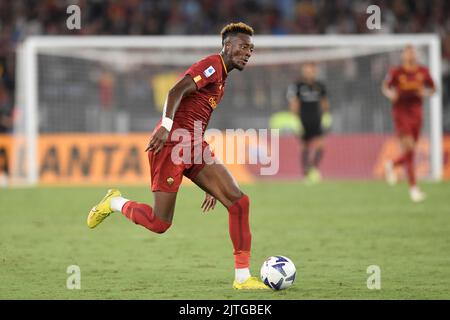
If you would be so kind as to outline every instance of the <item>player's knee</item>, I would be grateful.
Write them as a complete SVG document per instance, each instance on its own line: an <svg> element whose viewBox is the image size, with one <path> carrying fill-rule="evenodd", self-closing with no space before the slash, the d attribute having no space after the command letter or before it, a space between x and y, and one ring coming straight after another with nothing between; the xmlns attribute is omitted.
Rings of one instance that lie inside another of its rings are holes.
<svg viewBox="0 0 450 320"><path fill-rule="evenodd" d="M164 226L156 228L154 228L156 229L151 231L154 231L156 233L161 234L165 233L170 227L172 225L167 225L169 226Z"/></svg>
<svg viewBox="0 0 450 320"><path fill-rule="evenodd" d="M241 199L244 195L244 193L238 188L233 188L229 190L228 189L227 196L228 200L232 203L233 203Z"/></svg>
<svg viewBox="0 0 450 320"><path fill-rule="evenodd" d="M243 193L240 189L238 189L228 194L228 200L230 203L230 205L232 205L238 202L239 202L240 206L247 207L249 206L249 199L247 195Z"/></svg>
<svg viewBox="0 0 450 320"><path fill-rule="evenodd" d="M155 212L154 220L153 218L148 228L150 230L156 233L161 234L165 233L171 226L172 222L171 224L172 219L168 217L172 215L162 215L158 214Z"/></svg>
<svg viewBox="0 0 450 320"><path fill-rule="evenodd" d="M154 233L162 234L166 232L171 226L171 223L160 220L162 221L157 222L159 223L155 223L151 231L156 232Z"/></svg>

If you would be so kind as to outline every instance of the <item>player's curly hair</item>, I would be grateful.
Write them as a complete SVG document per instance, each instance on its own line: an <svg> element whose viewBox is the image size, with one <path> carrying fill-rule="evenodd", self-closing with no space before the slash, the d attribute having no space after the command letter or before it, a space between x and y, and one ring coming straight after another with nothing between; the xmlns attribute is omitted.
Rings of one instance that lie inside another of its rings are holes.
<svg viewBox="0 0 450 320"><path fill-rule="evenodd" d="M246 35L253 36L254 32L253 28L246 24L242 22L237 22L239 23L231 23L225 26L221 31L222 41L222 45L224 44L224 40L230 35L235 35L239 33L248 34Z"/></svg>

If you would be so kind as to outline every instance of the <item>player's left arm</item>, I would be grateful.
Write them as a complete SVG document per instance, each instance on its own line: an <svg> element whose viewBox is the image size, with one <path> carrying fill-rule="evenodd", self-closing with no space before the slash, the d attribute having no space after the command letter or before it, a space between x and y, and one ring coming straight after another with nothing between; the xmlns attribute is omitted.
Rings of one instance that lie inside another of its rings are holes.
<svg viewBox="0 0 450 320"><path fill-rule="evenodd" d="M320 100L320 106L322 113L321 123L323 128L327 130L331 128L332 122L332 118L330 110L330 105L328 97L326 91L325 86L321 85Z"/></svg>
<svg viewBox="0 0 450 320"><path fill-rule="evenodd" d="M298 92L297 85L293 84L288 87L286 97L288 101L289 110L296 115L300 115L301 102L298 96Z"/></svg>
<svg viewBox="0 0 450 320"><path fill-rule="evenodd" d="M324 113L328 113L330 112L330 108L329 99L325 96L320 99L320 106L323 114Z"/></svg>
<svg viewBox="0 0 450 320"><path fill-rule="evenodd" d="M424 87L423 85L419 93L421 97L429 97L433 95L436 91L436 87L434 82L430 74L428 69L425 69L424 72L425 77L424 82Z"/></svg>

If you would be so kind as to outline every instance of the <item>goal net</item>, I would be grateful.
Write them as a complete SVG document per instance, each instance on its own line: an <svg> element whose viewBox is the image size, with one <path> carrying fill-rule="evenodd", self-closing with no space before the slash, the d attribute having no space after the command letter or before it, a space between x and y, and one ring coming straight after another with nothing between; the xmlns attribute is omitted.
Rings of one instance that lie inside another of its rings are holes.
<svg viewBox="0 0 450 320"><path fill-rule="evenodd" d="M17 51L17 113L10 160L12 179L15 184L56 183L75 183L146 182L148 178L144 151L149 133L160 118L167 91L190 65L208 54L219 53L221 44L219 37L181 36L132 37L46 37L29 37ZM333 118L332 127L325 140L325 152L321 168L324 179L382 179L384 161L400 152L394 136L390 102L381 94L381 84L390 67L399 64L401 51L406 44L416 45L420 62L429 67L433 78L440 88L440 41L435 35L406 36L394 35L373 35L369 36L254 36L255 50L246 69L242 72L234 71L229 74L223 100L214 112L209 127L219 129L270 129L272 117L288 110L286 95L287 87L299 78L301 63L317 61L320 81L325 84ZM425 101L423 127L416 164L421 178L439 180L442 174L442 114L440 94ZM279 170L272 178L301 178L300 152L301 146L296 135L288 130L281 130L279 154ZM258 172L249 167L240 169L240 176L258 180Z"/></svg>

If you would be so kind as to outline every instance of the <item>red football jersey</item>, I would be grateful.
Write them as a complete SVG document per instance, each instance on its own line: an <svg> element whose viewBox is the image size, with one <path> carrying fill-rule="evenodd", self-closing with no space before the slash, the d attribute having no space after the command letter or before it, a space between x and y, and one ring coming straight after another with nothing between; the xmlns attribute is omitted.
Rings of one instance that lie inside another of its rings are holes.
<svg viewBox="0 0 450 320"><path fill-rule="evenodd" d="M434 83L427 68L423 66L418 66L414 69L408 70L400 66L390 70L390 71L387 77L387 85L396 89L398 94L398 99L394 104L394 108L403 108L422 107L423 99L418 95L418 91L426 87L433 87Z"/></svg>
<svg viewBox="0 0 450 320"><path fill-rule="evenodd" d="M206 129L213 111L222 99L224 92L225 81L227 76L227 70L220 54L215 54L205 58L192 65L184 74L192 77L197 87L197 91L187 96L182 99L173 119L174 123L173 128L183 128L188 130L192 135L194 132L194 121L201 121L202 136Z"/></svg>

